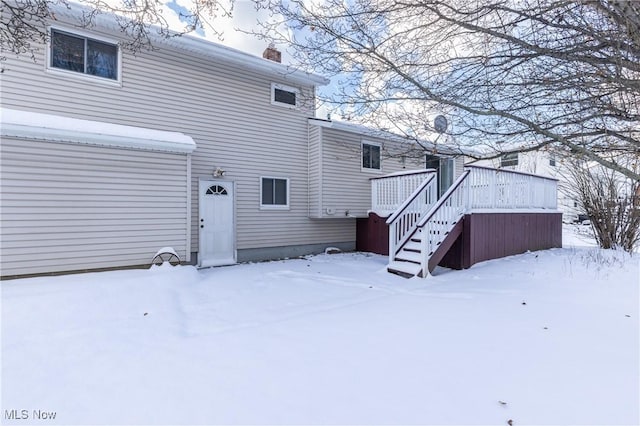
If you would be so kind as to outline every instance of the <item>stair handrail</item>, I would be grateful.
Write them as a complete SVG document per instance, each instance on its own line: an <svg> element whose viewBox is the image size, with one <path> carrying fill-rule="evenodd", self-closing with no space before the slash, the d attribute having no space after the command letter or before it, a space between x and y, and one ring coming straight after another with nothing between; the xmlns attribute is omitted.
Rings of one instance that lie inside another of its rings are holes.
<svg viewBox="0 0 640 426"><path fill-rule="evenodd" d="M455 190L462 184L470 173L470 170L465 170L452 186L441 196L437 203L435 203L427 215L424 216L417 226L419 228L423 227L426 223L438 210L452 195Z"/></svg>
<svg viewBox="0 0 640 426"><path fill-rule="evenodd" d="M389 260L393 261L397 252L396 248L406 242L414 232L416 223L420 221L421 217L430 210L431 206L435 204L437 196L436 191L436 177L435 173L425 179L416 189L386 221L389 226ZM426 202L422 203L419 197L426 196L431 192L431 198L432 202ZM415 207L414 211L409 210L411 206Z"/></svg>
<svg viewBox="0 0 640 426"><path fill-rule="evenodd" d="M420 194L430 183L435 177L435 173L425 179L414 191L398 208L386 221L386 224L390 225L394 221L396 220L398 216L404 212L409 206Z"/></svg>
<svg viewBox="0 0 640 426"><path fill-rule="evenodd" d="M462 186L471 172L467 168L453 184L421 219L417 224L414 232L418 232L419 229L423 229L421 238L422 244L422 252L421 267L425 278L429 273L428 265L429 259L437 247L453 227L459 218L465 213L468 208L469 200L469 192L466 185ZM447 228L442 228L442 238L437 240L433 239L430 228L435 228L433 218L441 219L441 222L447 224ZM459 209L453 210L453 214L445 209L446 206L453 207L459 207ZM455 200L456 204L452 205Z"/></svg>

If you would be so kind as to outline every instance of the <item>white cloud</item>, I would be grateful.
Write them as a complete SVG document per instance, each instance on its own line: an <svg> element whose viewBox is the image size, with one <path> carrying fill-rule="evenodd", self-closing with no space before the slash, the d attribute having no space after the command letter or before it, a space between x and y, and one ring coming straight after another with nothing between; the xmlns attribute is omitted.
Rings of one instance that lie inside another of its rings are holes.
<svg viewBox="0 0 640 426"><path fill-rule="evenodd" d="M250 33L259 29L258 22L272 21L274 18L269 10L256 10L254 2L247 0L235 0L231 9L231 0L219 0L221 7L218 12L217 16L203 16L208 23L199 34L194 32L189 35L204 38L212 42L222 44L260 57L269 43ZM173 3L179 7L188 10L193 6L193 0L165 0L161 5L163 14L170 28L176 31L183 31L186 23L181 21L179 15L169 4ZM282 52L282 63L290 63L290 57L286 51L286 46L277 46ZM122 0L100 0L117 8L122 7ZM82 4L91 6L93 0L74 0ZM232 16L225 16L225 11L232 10ZM216 34L216 30L220 35Z"/></svg>
<svg viewBox="0 0 640 426"><path fill-rule="evenodd" d="M260 57L269 43L250 33L259 29L258 22L272 19L268 10L256 10L253 2L246 0L236 0L233 7L231 16L223 16L222 10L218 16L207 17L209 26L204 27L204 35L195 33L190 35L202 37L212 42L222 44ZM168 7L165 7L165 15L172 28L179 29L184 27L177 13ZM192 0L176 0L177 5L188 8L192 5ZM283 54L283 62L287 63L289 59L284 48L279 46ZM226 0L222 0L222 5L225 10L230 10L230 3Z"/></svg>

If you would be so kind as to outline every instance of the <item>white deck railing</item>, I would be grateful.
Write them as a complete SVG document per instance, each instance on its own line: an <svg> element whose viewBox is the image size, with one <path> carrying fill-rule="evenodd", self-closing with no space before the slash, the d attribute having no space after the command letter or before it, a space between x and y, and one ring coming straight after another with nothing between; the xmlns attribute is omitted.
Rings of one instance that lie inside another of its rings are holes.
<svg viewBox="0 0 640 426"><path fill-rule="evenodd" d="M557 180L541 176L501 169L496 169L479 166L466 166L471 172L468 181L470 209L557 209Z"/></svg>
<svg viewBox="0 0 640 426"><path fill-rule="evenodd" d="M430 175L435 175L435 170L431 169L396 173L371 179L371 210L382 216L395 212L412 194L425 180Z"/></svg>
<svg viewBox="0 0 640 426"><path fill-rule="evenodd" d="M431 257L465 214L474 210L487 209L498 211L508 209L542 209L557 210L557 180L550 178L519 172L475 166L468 166L462 174L438 200L435 173L428 173L429 178L424 180L414 192L401 203L395 211L387 220L389 227L389 263L410 262L416 264L419 259L422 276L429 275L429 264ZM393 191L393 186L383 180L373 191L379 195L381 191ZM386 200L397 200L393 194L385 194ZM404 272L400 266L394 265L393 270ZM392 204L378 204L390 209ZM411 249L405 248L406 244L412 244ZM417 250L416 247L418 241L422 242ZM414 256L419 251L419 257Z"/></svg>
<svg viewBox="0 0 640 426"><path fill-rule="evenodd" d="M426 213L430 210L437 200L437 181L435 173L429 173L427 177L391 216L385 221L389 227L389 251L390 261L393 261L398 250L410 237L414 230L416 225Z"/></svg>

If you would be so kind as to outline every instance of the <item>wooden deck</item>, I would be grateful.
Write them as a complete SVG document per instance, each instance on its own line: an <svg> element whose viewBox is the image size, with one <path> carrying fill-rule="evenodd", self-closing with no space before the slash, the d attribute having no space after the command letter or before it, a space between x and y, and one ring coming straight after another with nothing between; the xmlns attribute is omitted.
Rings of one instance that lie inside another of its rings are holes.
<svg viewBox="0 0 640 426"><path fill-rule="evenodd" d="M468 268L478 262L532 251L562 246L562 214L557 211L557 180L550 178L489 168L469 167L439 199L434 194L434 183L433 174L427 173L419 177L423 179L419 186L414 173L411 183L399 182L399 178L406 180L406 176L388 176L373 186L372 201L388 200L382 207L377 209L374 202L369 217L357 220L356 239L357 250L389 255L389 271L405 276L415 276L415 264L419 265L417 276L426 276L438 265L456 269ZM395 196L391 192L402 184L403 197ZM409 186L415 187L414 191L401 202ZM397 206L393 213L389 213L394 202Z"/></svg>

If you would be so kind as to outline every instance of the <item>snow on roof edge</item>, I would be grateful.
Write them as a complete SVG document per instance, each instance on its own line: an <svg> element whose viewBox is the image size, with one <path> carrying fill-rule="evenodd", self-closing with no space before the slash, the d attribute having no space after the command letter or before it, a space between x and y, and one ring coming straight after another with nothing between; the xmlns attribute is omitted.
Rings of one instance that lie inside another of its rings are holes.
<svg viewBox="0 0 640 426"><path fill-rule="evenodd" d="M366 125L356 123L346 122L338 120L327 120L325 119L312 117L308 119L309 123L316 126L332 128L336 130L349 132L371 137L386 138L399 142L410 142L411 140L400 135L389 131L367 127ZM423 147L436 148L438 153L448 155L465 155L466 153L456 148L442 144L435 145L429 141L421 140L417 142Z"/></svg>
<svg viewBox="0 0 640 426"><path fill-rule="evenodd" d="M270 75L275 75L286 80L303 84L326 85L330 83L329 79L323 76L298 69L292 66L265 59L243 51L191 35L186 34L171 38L167 38L157 34L150 33L150 38L173 49L181 49L205 55L220 61L239 66ZM59 17L78 18L82 16L83 11L88 11L87 7L77 3L71 2L62 5L50 5L50 10L55 11L55 16ZM95 16L95 26L120 34L121 30L117 23L115 14L104 12Z"/></svg>
<svg viewBox="0 0 640 426"><path fill-rule="evenodd" d="M191 137L182 133L166 131L74 118L34 112L1 108L0 113L0 132L1 136L72 143L110 146L134 149L183 153L192 153L196 148L196 143Z"/></svg>

